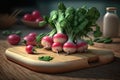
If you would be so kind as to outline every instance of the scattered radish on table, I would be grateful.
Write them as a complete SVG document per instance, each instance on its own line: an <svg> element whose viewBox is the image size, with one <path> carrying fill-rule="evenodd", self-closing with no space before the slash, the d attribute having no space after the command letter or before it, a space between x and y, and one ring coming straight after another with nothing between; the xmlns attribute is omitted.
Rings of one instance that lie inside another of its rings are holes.
<svg viewBox="0 0 120 80"><path fill-rule="evenodd" d="M23 42L27 45L31 45L35 46L36 44L36 37L30 36L28 35L23 38Z"/></svg>
<svg viewBox="0 0 120 80"><path fill-rule="evenodd" d="M34 46L31 45L27 45L25 49L28 54L34 54L35 52Z"/></svg>
<svg viewBox="0 0 120 80"><path fill-rule="evenodd" d="M19 36L15 34L10 34L12 35L9 35L7 39L10 44L13 45L17 45L20 41L21 40L20 36Z"/></svg>
<svg viewBox="0 0 120 80"><path fill-rule="evenodd" d="M28 36L35 37L37 36L37 33L35 32L30 32L28 35Z"/></svg>

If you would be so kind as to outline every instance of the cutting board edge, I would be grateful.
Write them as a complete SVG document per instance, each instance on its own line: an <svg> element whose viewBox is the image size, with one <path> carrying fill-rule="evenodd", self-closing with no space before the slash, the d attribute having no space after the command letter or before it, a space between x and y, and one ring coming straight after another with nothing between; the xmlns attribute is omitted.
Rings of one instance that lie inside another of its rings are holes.
<svg viewBox="0 0 120 80"><path fill-rule="evenodd" d="M58 73L69 72L75 70L87 68L96 66L109 63L109 62L113 61L114 57L111 53L108 58L108 55L104 55L104 57L102 56L100 56L100 60L102 60L99 64L93 65L89 65L87 61L83 60L83 65L81 62L82 65L79 64L79 63L81 61L77 60L76 63L70 62L66 64L65 63L61 63L57 64L59 63L53 63L55 64L51 63L42 61L43 62L33 60L31 59L27 59L30 61L28 61L24 58L22 56L20 57L21 56L15 57L17 54L12 53L14 52L10 52L9 53L8 48L5 53L6 57L10 60L27 68L37 72L52 73ZM76 65L74 64L78 64L80 65ZM68 66L70 67L66 67L66 65ZM12 54L14 55L11 55ZM25 61L22 61L23 60ZM105 61L106 60L108 61ZM38 64L35 64L36 63Z"/></svg>

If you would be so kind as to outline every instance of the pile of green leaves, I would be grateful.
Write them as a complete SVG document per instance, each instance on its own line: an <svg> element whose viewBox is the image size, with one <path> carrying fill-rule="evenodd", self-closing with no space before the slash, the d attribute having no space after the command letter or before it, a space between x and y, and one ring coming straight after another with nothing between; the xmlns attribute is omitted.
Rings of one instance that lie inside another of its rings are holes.
<svg viewBox="0 0 120 80"><path fill-rule="evenodd" d="M99 38L95 38L94 41L95 42L99 43L103 43L107 44L108 43L112 43L113 42L111 38L107 37L103 38L105 37L101 37Z"/></svg>

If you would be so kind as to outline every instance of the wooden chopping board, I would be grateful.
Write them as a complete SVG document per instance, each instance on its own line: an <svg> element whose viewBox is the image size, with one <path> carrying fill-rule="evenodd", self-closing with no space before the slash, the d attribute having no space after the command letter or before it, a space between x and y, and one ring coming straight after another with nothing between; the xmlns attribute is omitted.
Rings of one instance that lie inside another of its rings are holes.
<svg viewBox="0 0 120 80"><path fill-rule="evenodd" d="M114 59L114 55L112 51L108 50L98 49L100 48L89 47L89 50L87 52L83 53L78 53L67 55L64 54L66 53L60 53L58 54L51 51L50 51L43 49L37 49L37 53L33 54L27 54L25 50L25 46L18 46L16 47L8 48L5 53L7 58L8 59L12 61L25 67L34 71L48 73L59 73L72 71L80 69L92 67L104 64L110 63ZM42 61L38 60L38 57L42 56L46 56L47 55L54 57L53 60L49 61Z"/></svg>

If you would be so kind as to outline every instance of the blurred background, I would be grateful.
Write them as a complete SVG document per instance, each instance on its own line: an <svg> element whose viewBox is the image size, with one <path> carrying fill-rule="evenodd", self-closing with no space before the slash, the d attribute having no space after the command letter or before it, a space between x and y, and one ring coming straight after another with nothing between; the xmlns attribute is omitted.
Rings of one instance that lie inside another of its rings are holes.
<svg viewBox="0 0 120 80"><path fill-rule="evenodd" d="M1 0L0 3L0 14L4 14L8 13L9 14L13 13L16 9L22 9L22 12L18 15L17 16L18 19L21 19L22 18L24 14L29 13L30 13L35 10L39 10L42 16L46 15L50 15L48 14L53 10L57 8L57 6L58 2L62 2L61 1L68 7L73 6L75 8L76 8L86 5L88 9L89 8L92 7L96 7L100 12L101 15L98 21L98 24L101 28L102 31L102 25L103 25L102 23L103 17L106 12L106 7L110 7L111 6L116 7L118 8L117 13L120 18L120 0ZM50 29L49 28L45 29L36 29L25 27L27 26L22 23L20 22L22 21L18 20L19 22L18 21L16 25L11 25L13 26L8 29L11 30L21 30L24 34L25 29L26 30L25 34L29 33L31 31L29 30L34 30L34 31L39 33L42 32L46 32ZM4 28L3 26L7 23L3 24L1 24L2 26L0 27ZM14 20L12 19L11 19L12 21ZM10 23L9 20L8 22ZM2 23L1 21L0 23Z"/></svg>
<svg viewBox="0 0 120 80"><path fill-rule="evenodd" d="M93 7L93 6L97 7L101 14L101 18L105 13L105 8L109 6L113 6L118 8L117 12L119 17L120 15L120 5L119 7L120 0L1 0L0 5L0 13L11 13L16 9L23 9L22 13L18 15L21 16L25 13L28 12L30 12L36 9L40 10L41 14L44 15L48 15L48 13L52 10L57 8L56 5L57 7L57 3L61 1L65 3L66 6L74 6L75 8L80 7L84 5L86 5L88 7Z"/></svg>

